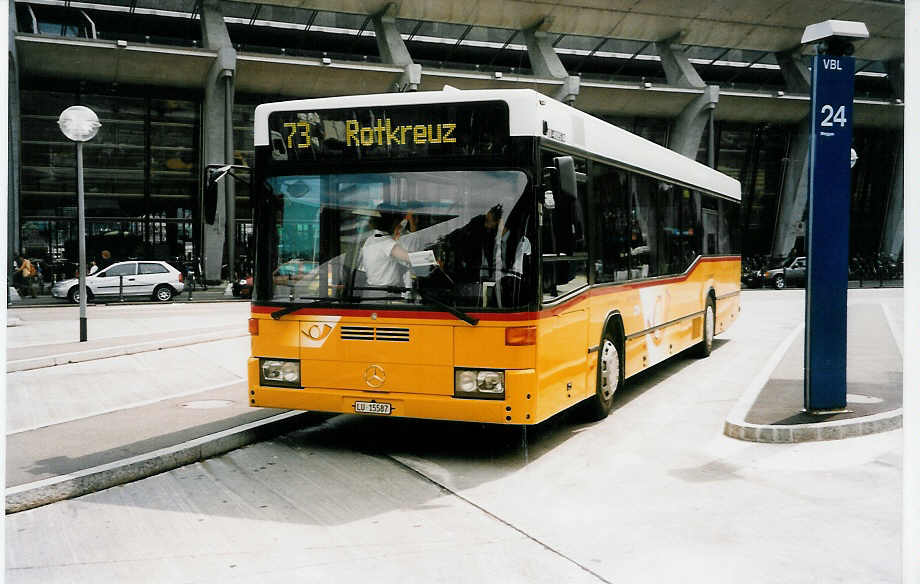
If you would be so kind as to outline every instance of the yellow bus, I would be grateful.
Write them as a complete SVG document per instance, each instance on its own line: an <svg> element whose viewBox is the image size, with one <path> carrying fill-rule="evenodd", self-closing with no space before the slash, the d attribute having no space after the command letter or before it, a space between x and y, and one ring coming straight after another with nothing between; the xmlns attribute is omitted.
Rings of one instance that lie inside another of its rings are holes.
<svg viewBox="0 0 920 584"><path fill-rule="evenodd" d="M252 354L247 365L251 406L521 425L536 424L578 403L594 419L606 417L623 380L687 349L707 357L714 337L732 324L740 310L740 263L737 228L741 185L730 177L531 90L462 91L447 87L443 91L325 98L264 104L256 107L253 188L255 271L250 329Z"/></svg>

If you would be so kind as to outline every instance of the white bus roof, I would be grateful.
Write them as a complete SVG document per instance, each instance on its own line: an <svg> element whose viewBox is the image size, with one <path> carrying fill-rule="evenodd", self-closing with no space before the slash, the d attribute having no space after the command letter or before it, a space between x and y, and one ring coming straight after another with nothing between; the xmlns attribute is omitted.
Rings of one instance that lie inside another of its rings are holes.
<svg viewBox="0 0 920 584"><path fill-rule="evenodd" d="M256 147L269 145L268 118L271 113L279 111L303 111L348 108L415 105L459 102L502 101L508 103L510 136L540 136L550 141L579 149L628 168L669 179L738 200L741 198L740 182L715 170L652 142L530 89L496 90L462 90L446 87L441 91L436 91L347 96L285 101L263 104L256 107L254 137Z"/></svg>

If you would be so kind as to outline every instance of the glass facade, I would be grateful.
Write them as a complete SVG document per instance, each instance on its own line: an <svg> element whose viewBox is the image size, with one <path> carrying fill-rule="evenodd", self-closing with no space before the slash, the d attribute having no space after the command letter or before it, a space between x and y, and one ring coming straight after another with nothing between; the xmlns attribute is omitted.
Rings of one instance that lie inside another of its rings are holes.
<svg viewBox="0 0 920 584"><path fill-rule="evenodd" d="M276 101L280 98L273 96L261 97L257 96L237 95L234 102L233 117L234 164L250 167L254 161L254 109L259 103ZM236 208L235 244L239 273L246 275L253 275L254 243L252 225L252 211L249 187L242 183L237 183L235 192Z"/></svg>
<svg viewBox="0 0 920 584"><path fill-rule="evenodd" d="M742 249L743 255L769 255L772 250L773 237L781 191L786 159L794 127L763 124L730 123L724 122L715 125L716 145L716 169L740 181L742 192L741 228L744 235Z"/></svg>
<svg viewBox="0 0 920 584"><path fill-rule="evenodd" d="M892 190L896 181L895 174L898 170L898 158L902 155L903 132L899 130L886 130L862 128L854 129L853 146L859 158L852 170L851 181L852 198L851 203L850 256L868 258L874 256L881 248L884 235L883 230Z"/></svg>
<svg viewBox="0 0 920 584"><path fill-rule="evenodd" d="M103 126L98 136L84 146L88 255L109 261L131 257L169 259L195 252L200 241L198 203L201 190L201 92L166 87L97 86L78 80L28 78L29 71L21 71L21 143L20 234L23 250L31 257L59 261L76 259L75 145L63 137L55 123L61 111L74 104L85 104L98 113ZM16 2L14 19L17 33L56 39L124 40L135 46L202 47L200 3L193 0L112 0L73 7L70 3ZM741 181L743 201L740 213L744 255L771 255L783 184L792 169L788 164L794 129L791 125L719 121L717 108L714 135L715 152L709 153L709 128L705 129L696 158L705 164L712 156L718 169ZM220 3L232 44L240 52L295 56L326 56L354 62L380 62L373 24L370 15L227 1ZM521 30L397 18L395 23L414 60L428 68L528 72L531 65ZM852 176L850 256L872 256L878 252L897 172L903 134L901 129L855 128L853 144L860 157ZM664 82L664 73L654 42L558 33L550 42L569 73L592 79ZM785 86L774 53L710 46L685 46L682 51L707 83L772 92ZM253 159L253 116L255 104L287 98L291 95L236 95L233 113L234 163L249 166ZM898 75L888 76L890 62L857 59L856 97L894 98L898 93ZM239 264L246 273L251 269L251 214L248 187L237 184L234 233ZM624 129L667 147L674 120L631 117L607 118Z"/></svg>
<svg viewBox="0 0 920 584"><path fill-rule="evenodd" d="M74 104L87 105L99 115L102 126L97 137L84 145L88 256L102 265L125 258L174 259L197 253L197 227L200 169L201 100L197 95L152 95L124 88L58 90L35 84L21 91L21 243L27 256L65 265L76 261L75 145L62 135L56 123L60 112ZM743 236L742 251L745 256L771 255L780 198L795 126L716 121L715 128L716 168L741 182L743 196L740 217ZM856 128L853 145L860 157L852 176L851 256L869 257L878 252L899 154L903 131ZM274 96L237 95L234 111L235 164L249 166L253 160L253 117L255 104L278 99ZM236 191L236 248L241 271L251 273L252 217L248 188L238 183ZM667 119L631 118L607 118L610 122L661 145L667 145L672 122ZM707 161L708 134L702 138L697 160Z"/></svg>
<svg viewBox="0 0 920 584"><path fill-rule="evenodd" d="M84 182L87 240L87 259L103 264L127 258L173 259L184 254L193 240L195 208L200 188L199 167L200 101L196 100L174 99L137 95L127 92L64 91L29 88L21 92L22 116L21 222L22 245L27 255L52 261L76 261L76 145L63 136L56 123L60 112L72 105L85 105L96 113L102 125L96 137L83 145Z"/></svg>

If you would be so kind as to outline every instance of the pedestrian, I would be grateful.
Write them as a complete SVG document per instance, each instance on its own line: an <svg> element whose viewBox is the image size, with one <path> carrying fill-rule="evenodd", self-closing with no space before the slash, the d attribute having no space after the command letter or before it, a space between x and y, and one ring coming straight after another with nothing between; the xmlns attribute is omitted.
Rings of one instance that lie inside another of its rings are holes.
<svg viewBox="0 0 920 584"><path fill-rule="evenodd" d="M35 298L36 294L33 286L36 273L35 267L33 266L32 262L20 255L18 258L18 266L14 280L18 282L20 287L19 292L21 296L25 296L26 292L29 292L31 297Z"/></svg>
<svg viewBox="0 0 920 584"><path fill-rule="evenodd" d="M12 263L13 267L11 278L12 278L12 285L18 293L20 292L24 284L24 280L21 269L22 267L22 256L16 256Z"/></svg>
<svg viewBox="0 0 920 584"><path fill-rule="evenodd" d="M33 289L37 288L39 294L44 294L44 285L43 272L41 263L37 262L33 264L35 271L34 282Z"/></svg>
<svg viewBox="0 0 920 584"><path fill-rule="evenodd" d="M95 261L94 260L90 262L90 267L88 271L88 275L92 275L98 271L99 269Z"/></svg>

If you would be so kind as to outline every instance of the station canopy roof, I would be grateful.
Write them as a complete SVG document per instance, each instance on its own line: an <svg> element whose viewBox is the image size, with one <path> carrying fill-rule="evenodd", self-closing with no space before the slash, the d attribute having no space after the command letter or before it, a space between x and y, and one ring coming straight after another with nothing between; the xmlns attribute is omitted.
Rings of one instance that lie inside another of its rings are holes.
<svg viewBox="0 0 920 584"><path fill-rule="evenodd" d="M652 71L652 76L663 76L654 43L667 40L678 44L699 71L721 69L716 82L731 82L740 77L745 84L757 85L758 75L775 80L780 70L774 53L798 48L805 25L830 19L857 20L866 23L872 38L855 43L856 72L863 77L886 77L886 61L904 59L904 0L811 0L791 4L785 0L655 0L631 1L563 0L550 4L529 0L498 0L482 3L462 3L451 0L408 0L401 2L357 0L252 0L245 2L225 0L219 3L228 24L237 27L290 29L373 42L372 14L384 12L394 19L416 62L447 67L457 66L464 51L467 55L465 66L473 67L469 54L473 55L477 68L517 62L523 72L528 68L522 29L534 27L547 33L570 74L593 75L602 69L606 78ZM17 1L17 5L45 5L123 13L196 19L200 12L200 0L96 0L89 2L54 0ZM276 47L257 47L262 50L280 50ZM380 59L371 53L370 60Z"/></svg>

